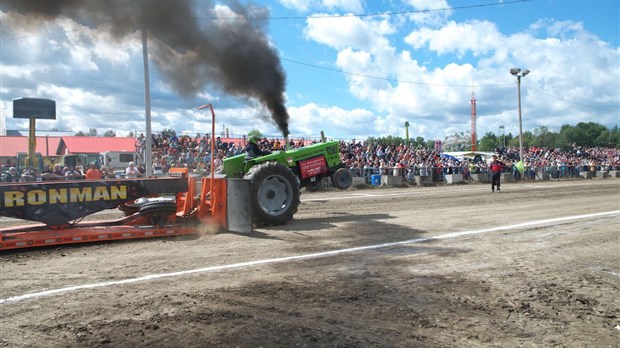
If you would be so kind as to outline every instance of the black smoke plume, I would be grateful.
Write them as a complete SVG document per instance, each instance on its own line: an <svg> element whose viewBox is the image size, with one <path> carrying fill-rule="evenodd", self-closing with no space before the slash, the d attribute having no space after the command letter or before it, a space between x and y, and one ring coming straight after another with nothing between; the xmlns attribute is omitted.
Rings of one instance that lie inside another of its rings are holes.
<svg viewBox="0 0 620 348"><path fill-rule="evenodd" d="M69 18L83 25L100 30L108 30L114 37L121 38L144 28L149 32L149 45L156 65L176 91L183 95L195 95L207 84L224 90L232 95L256 98L270 110L272 118L286 137L289 133L288 124L289 116L284 103L285 77L280 60L274 48L270 45L265 33L266 20L257 18L268 18L268 10L254 5L245 5L233 0L223 2L229 10L208 0L1 0L2 11L15 11L28 17L34 26L40 20L53 20L62 16Z"/></svg>

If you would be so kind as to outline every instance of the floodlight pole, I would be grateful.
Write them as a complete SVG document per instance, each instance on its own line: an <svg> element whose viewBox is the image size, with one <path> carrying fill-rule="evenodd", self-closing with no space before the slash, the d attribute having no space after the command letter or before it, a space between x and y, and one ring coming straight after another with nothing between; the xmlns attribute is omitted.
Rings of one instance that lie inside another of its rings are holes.
<svg viewBox="0 0 620 348"><path fill-rule="evenodd" d="M29 127L28 156L25 164L26 168L33 167L38 169L39 165L36 155L36 133L35 129L36 125L36 119L56 119L56 106L55 101L49 99L35 98L19 98L13 100L13 118L29 118Z"/></svg>
<svg viewBox="0 0 620 348"><path fill-rule="evenodd" d="M405 144L408 148L409 146L409 127L410 125L408 121L406 121L404 125L405 125L406 135L406 140Z"/></svg>
<svg viewBox="0 0 620 348"><path fill-rule="evenodd" d="M521 100L520 84L521 86L521 77L526 76L530 71L526 69L524 70L517 68L512 68L510 71L512 75L517 77L518 101L519 128L519 156L520 154L519 160L522 161L524 160L523 153L523 146L522 123Z"/></svg>
<svg viewBox="0 0 620 348"><path fill-rule="evenodd" d="M505 129L504 125L500 125L499 127L498 140L498 147L501 148L502 146L505 147ZM502 134L503 132L503 136L502 138Z"/></svg>

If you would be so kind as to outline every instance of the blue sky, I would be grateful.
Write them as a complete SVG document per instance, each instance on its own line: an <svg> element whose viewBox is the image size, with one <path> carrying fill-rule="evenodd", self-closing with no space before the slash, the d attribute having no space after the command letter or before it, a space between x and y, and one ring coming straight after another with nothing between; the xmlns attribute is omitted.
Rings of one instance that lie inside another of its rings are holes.
<svg viewBox="0 0 620 348"><path fill-rule="evenodd" d="M286 79L285 102L290 118L288 124L292 137L319 137L322 130L330 137L342 139L364 139L370 136L404 136L404 122L410 122L409 135L430 140L470 131L470 99L475 92L477 104L477 132L479 138L488 132L498 133L499 126L504 125L507 133L518 134L517 89L516 80L508 71L514 67L532 70L521 83L523 129L532 131L544 127L557 132L562 125L593 121L611 127L620 124L620 2L616 0L452 0L282 0L241 2L242 8L230 2L198 0L193 5L198 24L204 26L209 16L219 18L246 13L259 13L262 19L260 28L268 45L278 55ZM12 118L12 100L21 96L56 99L58 119L54 121L38 121L38 128L83 131L96 128L100 134L111 129L121 135L145 131L144 84L140 33L135 31L115 37L104 23L96 26L66 14L48 20L29 22L32 13L16 12L5 3L1 6L0 98L4 129L28 129L27 123ZM204 133L210 130L210 116L196 107L209 102L214 104L218 134L226 128L232 136L240 136L256 128L269 137L281 134L264 105L253 96L230 93L217 78L201 85L190 96L179 93L171 81L176 71L165 71L166 62L151 43L149 47L152 102L152 128L155 133L166 128L187 134ZM206 37L219 34L210 26ZM205 69L216 63L203 61Z"/></svg>

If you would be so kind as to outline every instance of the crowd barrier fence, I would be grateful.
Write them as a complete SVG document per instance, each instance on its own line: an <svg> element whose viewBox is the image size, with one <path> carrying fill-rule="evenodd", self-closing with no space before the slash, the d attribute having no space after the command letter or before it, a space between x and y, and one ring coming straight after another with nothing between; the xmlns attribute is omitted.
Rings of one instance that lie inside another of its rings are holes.
<svg viewBox="0 0 620 348"><path fill-rule="evenodd" d="M373 185L373 176L400 176L404 182L411 184L415 183L415 177L429 177L433 184L442 183L449 183L448 176L453 174L462 175L463 181L467 182L478 181L477 178L486 178L481 181L490 182L491 178L489 168L479 167L472 169L457 166L451 167L415 167L379 167L351 168L350 170L354 178L364 177L366 184ZM526 167L524 171L520 172L516 167L507 167L503 172L503 177L516 181L555 180L563 180L594 177L607 177L611 172L616 178L620 173L620 166L567 166L540 166Z"/></svg>

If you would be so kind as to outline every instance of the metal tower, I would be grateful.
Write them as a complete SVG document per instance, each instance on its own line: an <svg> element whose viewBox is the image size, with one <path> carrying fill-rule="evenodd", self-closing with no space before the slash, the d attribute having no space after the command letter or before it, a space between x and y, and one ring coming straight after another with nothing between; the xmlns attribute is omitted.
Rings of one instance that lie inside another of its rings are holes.
<svg viewBox="0 0 620 348"><path fill-rule="evenodd" d="M475 92L472 92L471 105L471 151L476 151L477 149L477 145L476 147L477 142L476 125L476 97Z"/></svg>

